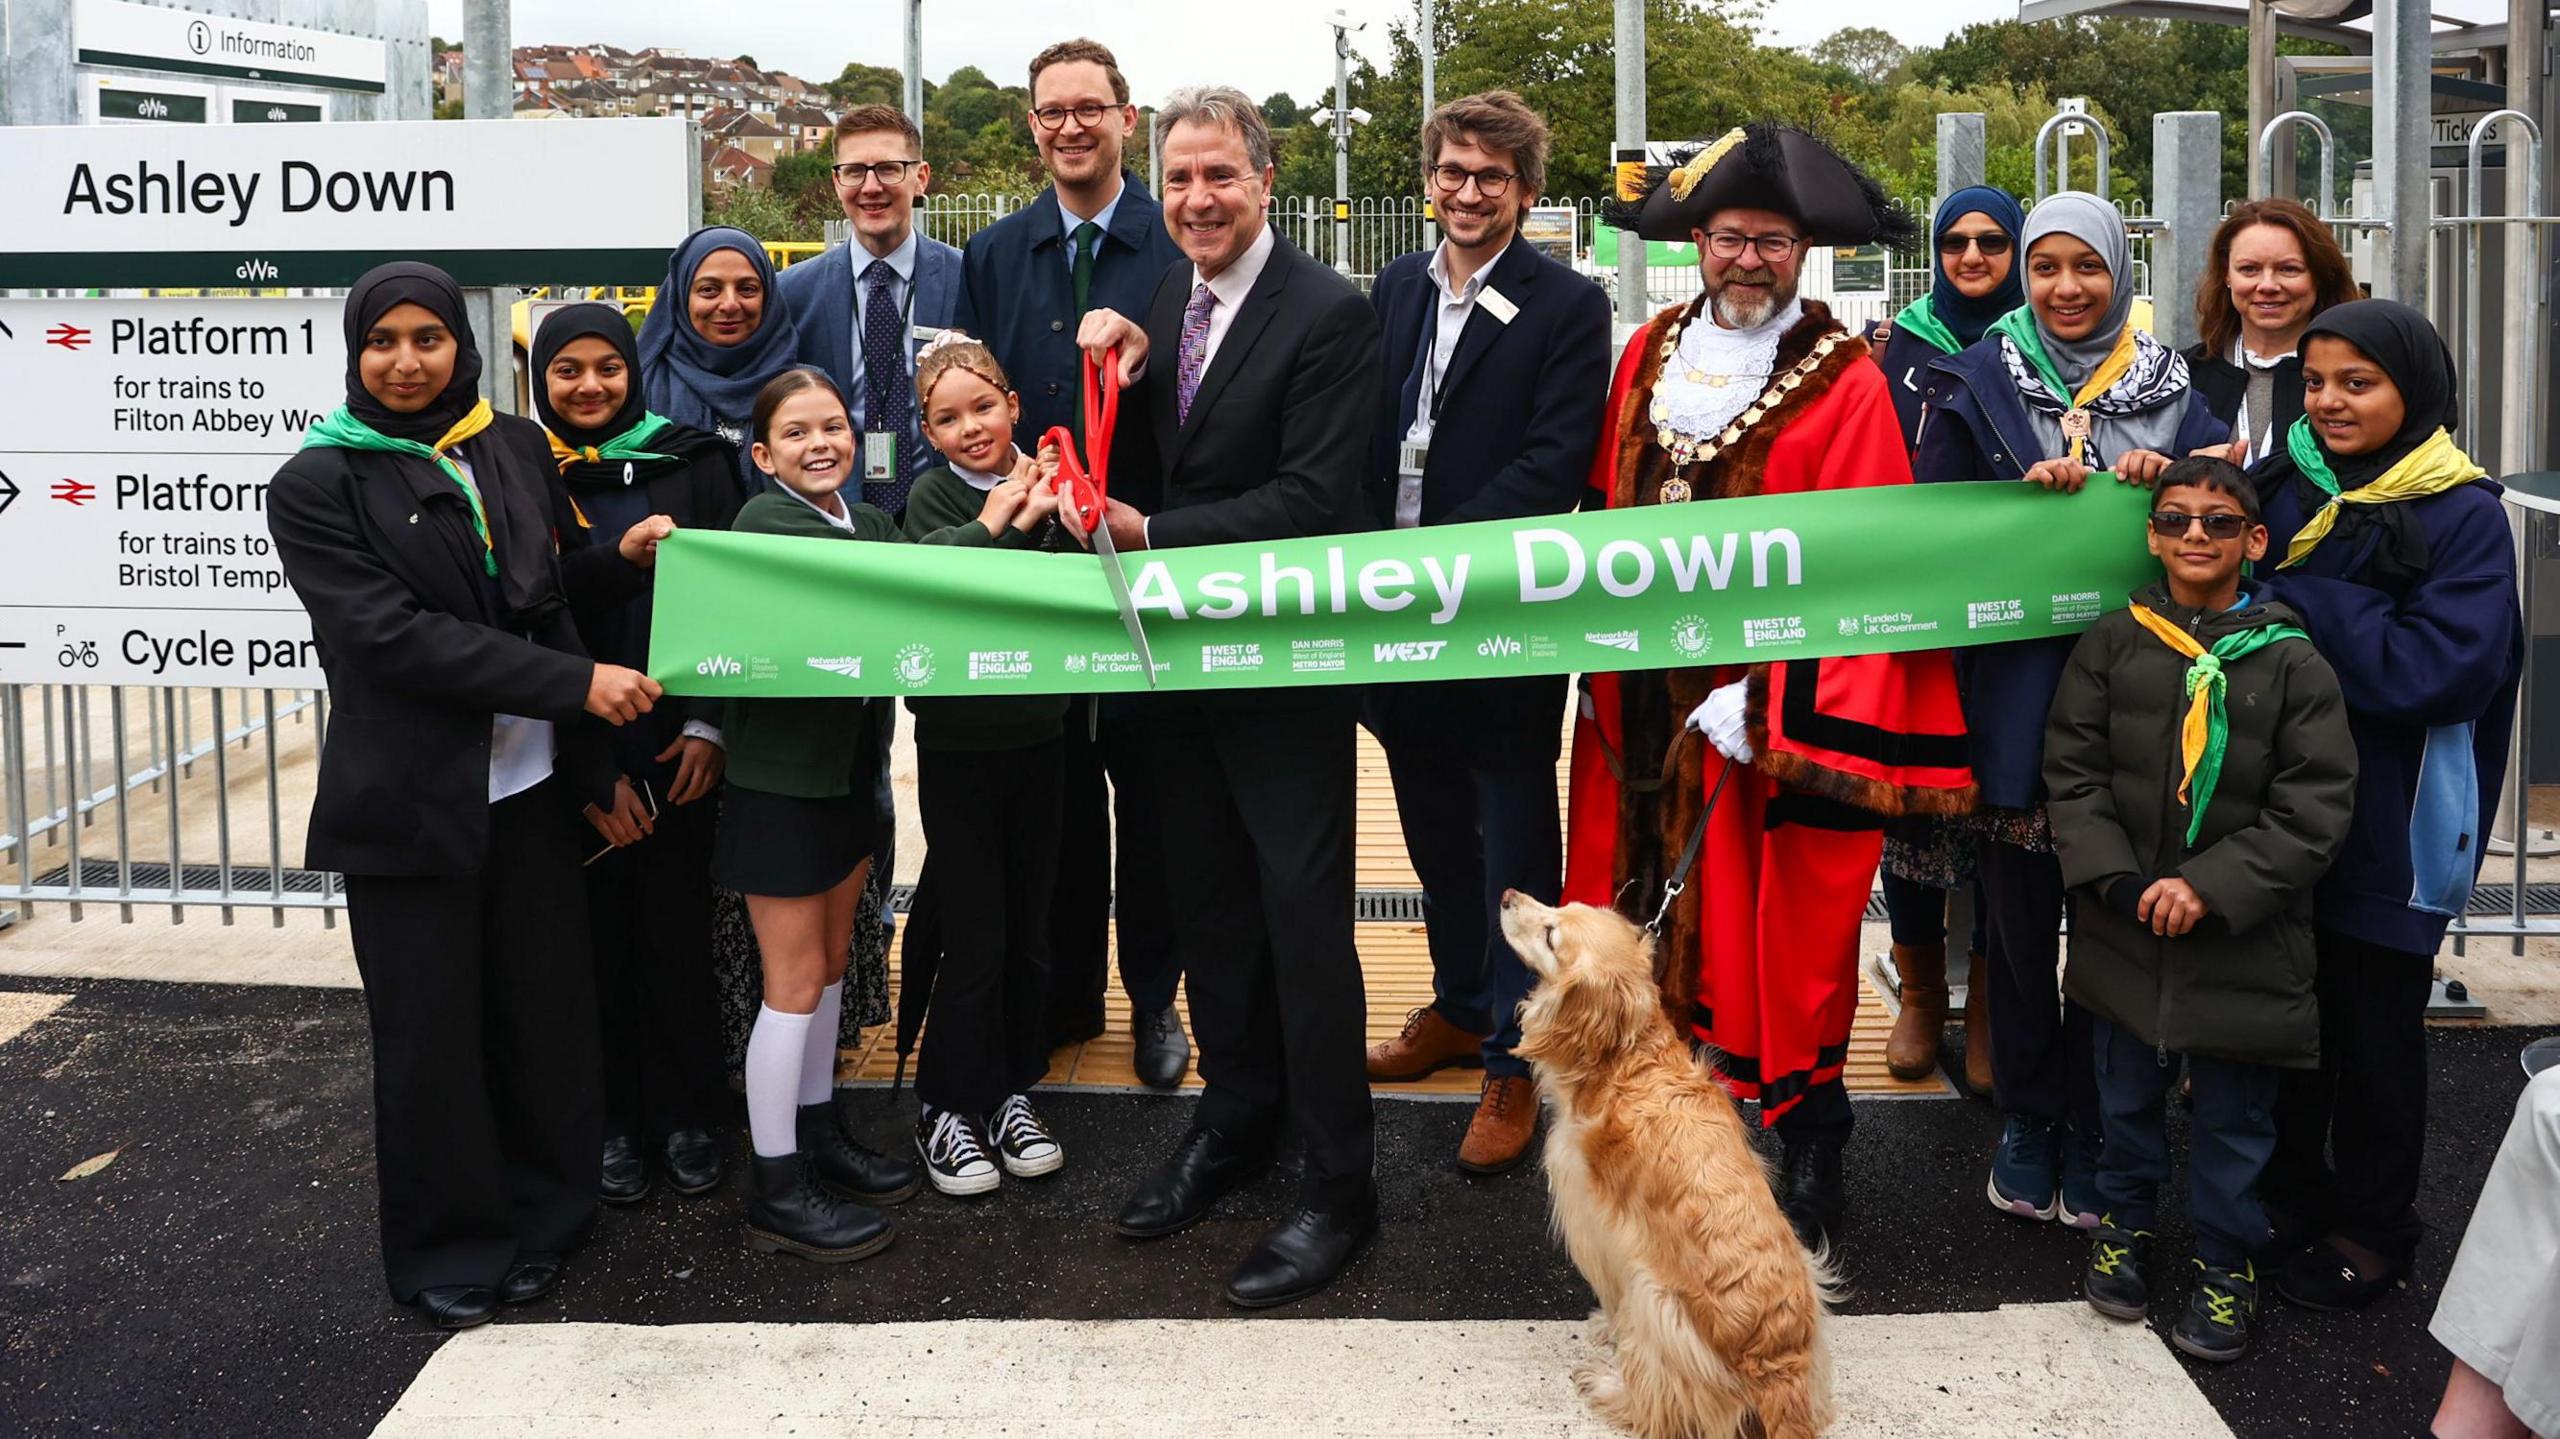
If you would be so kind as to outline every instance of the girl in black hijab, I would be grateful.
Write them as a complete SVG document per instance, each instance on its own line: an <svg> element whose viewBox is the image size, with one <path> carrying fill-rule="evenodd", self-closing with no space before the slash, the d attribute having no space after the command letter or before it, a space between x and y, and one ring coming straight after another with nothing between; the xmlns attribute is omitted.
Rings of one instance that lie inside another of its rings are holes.
<svg viewBox="0 0 2560 1439"><path fill-rule="evenodd" d="M721 1152L712 1132L723 1101L718 1002L710 967L712 908L709 857L724 759L715 704L672 700L612 736L615 767L655 817L647 839L593 859L584 874L601 1028L604 1118L598 1193L607 1203L635 1203L652 1185L652 1157L679 1194L704 1194L722 1180ZM740 505L732 446L717 435L670 421L646 406L632 326L618 307L589 303L568 306L545 317L531 346L532 391L557 471L578 511L607 534L665 515L679 528L727 530ZM591 653L609 662L642 669L647 664L652 590L646 583L634 591L572 597L579 634Z"/></svg>
<svg viewBox="0 0 2560 1439"><path fill-rule="evenodd" d="M2278 1147L2266 1188L2290 1244L2273 1276L2280 1293L2315 1308L2365 1304L2407 1275L2423 1228L2415 1208L2425 1130L2427 1062L2424 1022L2435 956L2451 917L2463 911L2480 863L2506 764L2524 643L2512 539L2497 487L2453 442L2460 391L2450 352L2421 312L2391 301L2355 301L2321 313L2301 339L2305 410L2255 472L2270 533L2267 592L2300 612L2314 643L2339 676L2359 757L2354 819L2344 849L2313 897L2321 1068L2287 1073L2278 1108Z"/></svg>
<svg viewBox="0 0 2560 1439"><path fill-rule="evenodd" d="M595 1024L582 909L556 902L579 883L580 811L602 832L631 823L595 718L622 725L650 711L660 689L639 672L586 656L563 595L547 445L532 422L494 414L477 389L481 365L454 281L429 265L383 265L360 279L346 300L347 402L316 425L270 485L266 512L284 571L308 610L334 705L310 820L308 862L345 875L351 935L371 1021L382 1253L391 1294L445 1329L485 1323L499 1304L541 1298L592 1213L597 1135Z"/></svg>

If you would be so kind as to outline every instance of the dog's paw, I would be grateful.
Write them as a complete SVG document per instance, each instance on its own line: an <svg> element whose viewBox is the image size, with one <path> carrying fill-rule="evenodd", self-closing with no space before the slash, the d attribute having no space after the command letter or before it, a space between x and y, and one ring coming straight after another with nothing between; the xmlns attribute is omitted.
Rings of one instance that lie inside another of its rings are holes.
<svg viewBox="0 0 2560 1439"><path fill-rule="evenodd" d="M1614 1346L1614 1335L1606 1310L1595 1307L1586 1318L1588 1338L1594 1345L1605 1349Z"/></svg>
<svg viewBox="0 0 2560 1439"><path fill-rule="evenodd" d="M1576 1366L1570 1375L1578 1393L1588 1404L1600 1409L1611 1409L1623 1398L1624 1389L1622 1377L1615 1363L1604 1360L1594 1360Z"/></svg>

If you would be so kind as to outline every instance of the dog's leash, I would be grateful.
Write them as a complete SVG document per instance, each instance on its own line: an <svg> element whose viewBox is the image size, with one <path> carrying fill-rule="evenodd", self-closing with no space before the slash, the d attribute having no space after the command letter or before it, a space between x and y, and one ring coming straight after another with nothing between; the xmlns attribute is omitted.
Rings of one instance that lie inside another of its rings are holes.
<svg viewBox="0 0 2560 1439"><path fill-rule="evenodd" d="M1687 887L1687 877L1698 861L1711 817L1736 763L1728 756L1708 797L1700 818L1693 829L1675 868L1665 883L1663 897L1655 915L1644 927L1649 936L1659 937L1670 910Z"/></svg>

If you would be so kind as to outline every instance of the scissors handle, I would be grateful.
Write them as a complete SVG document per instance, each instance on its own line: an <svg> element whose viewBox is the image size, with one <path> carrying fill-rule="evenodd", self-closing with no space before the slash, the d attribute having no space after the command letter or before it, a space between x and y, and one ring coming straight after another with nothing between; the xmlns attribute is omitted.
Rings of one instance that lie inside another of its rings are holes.
<svg viewBox="0 0 2560 1439"><path fill-rule="evenodd" d="M1107 498L1108 461L1121 393L1120 352L1115 346L1099 362L1088 354L1083 361L1081 395L1085 441L1082 455L1073 436L1064 426L1054 426L1042 437L1042 447L1056 447L1060 460L1054 487L1084 533L1091 534L1101 523Z"/></svg>

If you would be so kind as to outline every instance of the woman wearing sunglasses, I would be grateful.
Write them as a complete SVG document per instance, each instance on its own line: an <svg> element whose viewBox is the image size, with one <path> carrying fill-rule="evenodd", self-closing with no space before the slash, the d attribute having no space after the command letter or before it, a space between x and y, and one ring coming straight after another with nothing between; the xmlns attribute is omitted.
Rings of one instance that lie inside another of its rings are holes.
<svg viewBox="0 0 2560 1439"><path fill-rule="evenodd" d="M2121 482L2149 485L2179 456L2228 442L2229 431L2194 390L2184 359L2130 324L2133 279L2125 221L2110 203L2092 194L2064 191L2036 205L2022 228L2027 306L2001 317L1973 347L1929 363L1914 471L1919 482L2026 481L2071 492L2104 470ZM1995 1101L2007 1118L1986 1189L1993 1207L2023 1218L2094 1227L2100 1219L2094 1181L2099 1129L2089 1016L2058 994L2059 934L2066 904L2041 781L2045 721L2074 640L2065 636L1970 647L1956 653L1981 807L1976 817Z"/></svg>
<svg viewBox="0 0 2560 1439"><path fill-rule="evenodd" d="M2284 430L2302 415L2303 378L2297 348L2310 322L2332 307L2359 298L2349 261L2328 226L2301 203L2287 199L2262 199L2238 204L2216 231L2195 299L2199 342L2184 352L2195 384L2242 448L2228 457L2246 468L2282 448Z"/></svg>
<svg viewBox="0 0 2560 1439"><path fill-rule="evenodd" d="M1993 323L2026 302L2015 244L2026 219L2020 203L2003 189L1977 185L1958 190L1940 203L1932 224L1937 263L1930 292L1914 300L1873 337L1907 444L1917 445L1926 366L1978 342ZM1918 1080L1934 1070L1948 1012L1947 955L1947 891L1971 881L1975 859L1970 827L1962 822L1911 818L1888 828L1881 873L1902 1007L1886 1045L1887 1068L1899 1078ZM1969 1087L1986 1095L1992 1087L1979 909L1977 905L1972 980L1966 989L1964 1066Z"/></svg>

